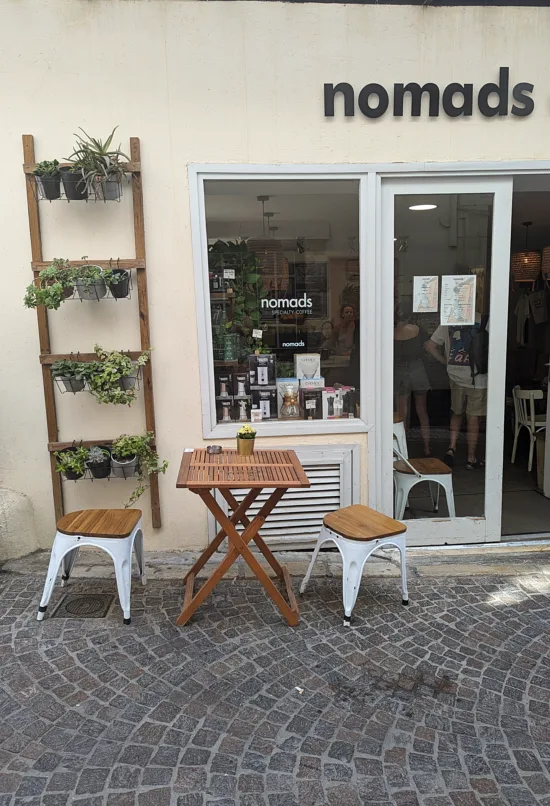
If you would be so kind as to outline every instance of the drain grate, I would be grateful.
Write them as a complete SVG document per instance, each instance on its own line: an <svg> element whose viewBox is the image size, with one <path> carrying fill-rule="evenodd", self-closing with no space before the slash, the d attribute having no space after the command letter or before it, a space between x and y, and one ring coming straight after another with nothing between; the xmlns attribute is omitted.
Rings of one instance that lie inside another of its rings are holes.
<svg viewBox="0 0 550 806"><path fill-rule="evenodd" d="M51 618L105 618L115 598L113 594L65 594L52 614Z"/></svg>

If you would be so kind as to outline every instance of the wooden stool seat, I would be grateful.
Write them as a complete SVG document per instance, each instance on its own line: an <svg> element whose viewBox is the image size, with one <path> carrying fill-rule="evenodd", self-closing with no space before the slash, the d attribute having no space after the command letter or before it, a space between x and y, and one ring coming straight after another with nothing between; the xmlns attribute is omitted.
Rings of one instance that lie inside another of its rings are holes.
<svg viewBox="0 0 550 806"><path fill-rule="evenodd" d="M451 468L438 458L428 458L410 459L409 457L408 462L420 475L445 475L453 473ZM414 471L404 461L398 461L394 463L394 468L397 472L414 475Z"/></svg>
<svg viewBox="0 0 550 806"><path fill-rule="evenodd" d="M395 411L393 414L393 423L396 424L402 423L404 422L404 418L397 413Z"/></svg>
<svg viewBox="0 0 550 806"><path fill-rule="evenodd" d="M326 515L323 522L328 529L350 540L369 541L401 534L407 530L405 525L364 505L352 505Z"/></svg>
<svg viewBox="0 0 550 806"><path fill-rule="evenodd" d="M57 531L63 534L74 536L112 538L126 538L131 534L142 516L141 510L135 509L90 509L65 514L57 523Z"/></svg>

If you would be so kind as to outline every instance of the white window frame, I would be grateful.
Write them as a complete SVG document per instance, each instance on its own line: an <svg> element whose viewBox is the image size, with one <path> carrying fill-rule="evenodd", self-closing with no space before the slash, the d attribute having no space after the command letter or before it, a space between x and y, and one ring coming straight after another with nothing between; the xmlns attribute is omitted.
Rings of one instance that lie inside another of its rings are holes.
<svg viewBox="0 0 550 806"><path fill-rule="evenodd" d="M216 416L213 352L211 324L210 293L208 278L208 249L205 204L204 181L209 179L252 180L354 179L359 181L359 255L360 285L360 356L360 417L351 419L323 420L272 421L255 424L258 436L333 434L369 432L374 424L374 354L368 347L374 343L376 323L375 299L366 289L375 287L374 233L368 233L367 221L374 221L376 198L374 175L356 176L346 173L336 173L301 171L271 173L267 171L246 172L226 166L224 172L205 166L190 166L189 172L192 232L201 392L203 438L234 438L235 424L218 424ZM369 359L363 360L368 353Z"/></svg>

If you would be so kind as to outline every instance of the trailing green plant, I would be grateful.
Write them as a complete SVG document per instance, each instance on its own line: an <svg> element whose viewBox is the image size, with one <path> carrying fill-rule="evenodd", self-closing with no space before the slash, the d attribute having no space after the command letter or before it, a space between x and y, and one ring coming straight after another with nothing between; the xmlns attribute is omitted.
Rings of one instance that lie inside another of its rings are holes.
<svg viewBox="0 0 550 806"><path fill-rule="evenodd" d="M87 450L87 464L103 464L107 458L110 458L110 454L108 450L99 446L94 446Z"/></svg>
<svg viewBox="0 0 550 806"><path fill-rule="evenodd" d="M242 240L225 242L220 239L209 247L209 268L220 271L229 268L234 270L235 278L231 281L234 294L233 315L231 320L224 323L227 331L237 332L243 335L246 348L249 353L260 347L261 342L253 338L252 331L260 326L261 310L261 300L267 296L268 292L265 288L261 273L261 263L257 256L249 251L247 241Z"/></svg>
<svg viewBox="0 0 550 806"><path fill-rule="evenodd" d="M167 460L161 461L156 450L152 445L155 435L151 432L146 432L143 436L122 435L112 443L112 457L119 461L131 460L135 457L138 461L137 486L125 506L127 508L137 501L149 486L148 477L153 474L165 473L168 466Z"/></svg>
<svg viewBox="0 0 550 806"><path fill-rule="evenodd" d="M98 358L98 362L93 362L93 369L87 379L90 390L98 402L127 405L131 405L137 397L137 390L134 384L125 389L122 384L122 379L135 377L139 367L144 366L149 359L149 351L143 352L135 362L126 355L118 351L109 351L96 344L94 350Z"/></svg>
<svg viewBox="0 0 550 806"><path fill-rule="evenodd" d="M89 291L94 285L102 282L107 283L112 282L113 271L109 269L103 269L99 266L91 264L75 268L72 270L73 274L74 283L81 283L85 290Z"/></svg>
<svg viewBox="0 0 550 806"><path fill-rule="evenodd" d="M72 166L71 171L80 173L89 195L94 194L98 182L103 183L110 181L120 181L124 173L123 161L129 162L129 158L119 148L111 148L117 125L105 141L90 136L80 127L81 134L75 134L76 142L73 152L68 159Z"/></svg>
<svg viewBox="0 0 550 806"><path fill-rule="evenodd" d="M55 159L52 161L47 160L37 163L33 172L37 176L47 178L52 178L60 176L59 167L59 161Z"/></svg>
<svg viewBox="0 0 550 806"><path fill-rule="evenodd" d="M70 294L74 286L73 271L69 266L69 260L54 258L51 264L40 272L36 281L27 287L24 299L24 305L28 308L33 308L43 304L47 309L57 310L61 304Z"/></svg>
<svg viewBox="0 0 550 806"><path fill-rule="evenodd" d="M54 377L73 378L77 380L87 380L88 378L94 371L96 362L82 362L70 360L60 360L52 364L52 372Z"/></svg>
<svg viewBox="0 0 550 806"><path fill-rule="evenodd" d="M88 458L88 449L81 447L73 449L69 449L64 451L55 452L56 462L56 471L65 474L68 472L80 476L84 475L86 468L86 462Z"/></svg>

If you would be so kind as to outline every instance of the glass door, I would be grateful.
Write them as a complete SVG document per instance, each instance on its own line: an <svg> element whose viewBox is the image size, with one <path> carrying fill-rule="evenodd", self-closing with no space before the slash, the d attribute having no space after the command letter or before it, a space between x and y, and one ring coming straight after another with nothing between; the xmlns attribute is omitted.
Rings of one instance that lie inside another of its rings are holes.
<svg viewBox="0 0 550 806"><path fill-rule="evenodd" d="M382 328L381 337L382 497L384 510L407 522L409 542L417 545L478 542L500 539L507 306L510 248L512 180L506 177L491 178L389 179L382 184Z"/></svg>

